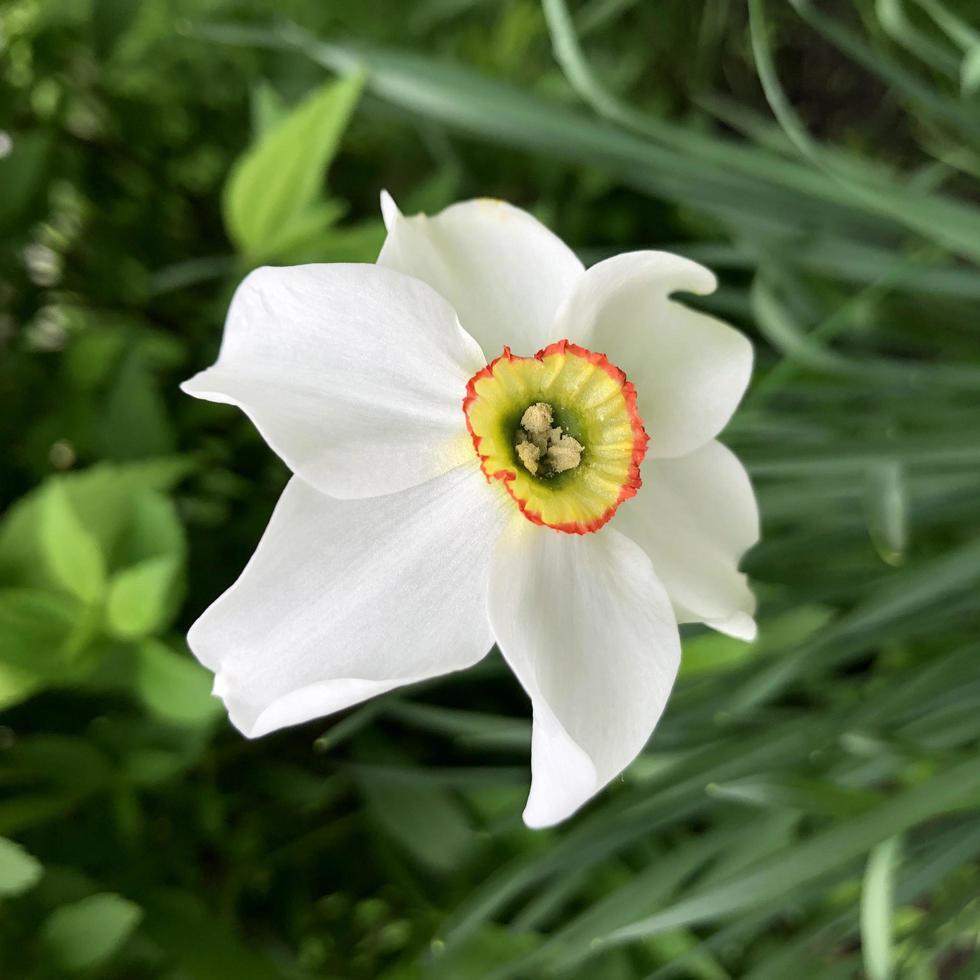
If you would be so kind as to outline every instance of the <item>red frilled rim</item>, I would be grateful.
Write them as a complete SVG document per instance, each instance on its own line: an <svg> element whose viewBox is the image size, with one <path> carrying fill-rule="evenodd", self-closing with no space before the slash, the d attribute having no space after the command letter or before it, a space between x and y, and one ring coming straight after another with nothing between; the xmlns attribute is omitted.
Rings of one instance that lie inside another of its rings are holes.
<svg viewBox="0 0 980 980"><path fill-rule="evenodd" d="M462 405L468 430L487 481L499 480L525 517L533 523L566 533L585 534L597 531L609 521L622 503L635 496L642 484L640 469L650 440L636 406L636 388L623 371L610 361L604 353L594 352L564 339L551 343L532 356L541 361L552 354L569 354L586 360L605 372L621 387L633 435L633 447L627 476L614 503L599 517L589 522L550 524L513 492L512 483L518 475L511 470L505 469L488 472L486 465L488 456L481 452L481 437L473 430L468 409L478 398L475 385L482 379L492 377L494 368L500 361L525 361L533 358L513 355L509 346L504 346L502 353L474 375L468 382Z"/></svg>

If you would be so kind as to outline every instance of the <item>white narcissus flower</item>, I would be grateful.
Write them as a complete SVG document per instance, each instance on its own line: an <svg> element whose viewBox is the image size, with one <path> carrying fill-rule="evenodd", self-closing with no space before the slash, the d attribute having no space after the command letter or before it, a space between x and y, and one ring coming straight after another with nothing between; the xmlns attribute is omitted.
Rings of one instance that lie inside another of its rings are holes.
<svg viewBox="0 0 980 980"><path fill-rule="evenodd" d="M702 622L738 638L754 637L754 600L737 562L758 539L758 512L743 465L715 438L730 418L749 381L753 350L743 334L670 298L674 292L709 293L717 286L712 272L687 259L654 250L620 255L586 269L570 249L529 214L497 200L457 203L434 217L404 217L387 195L382 196L388 237L376 264L338 264L256 269L243 281L231 302L218 361L182 386L193 396L240 406L294 473L254 554L238 581L203 614L188 634L192 652L216 674L215 687L237 728L252 737L336 711L393 688L471 666L496 644L533 702L532 783L524 817L528 826L548 826L568 817L636 757L662 713L680 661L679 622Z"/></svg>

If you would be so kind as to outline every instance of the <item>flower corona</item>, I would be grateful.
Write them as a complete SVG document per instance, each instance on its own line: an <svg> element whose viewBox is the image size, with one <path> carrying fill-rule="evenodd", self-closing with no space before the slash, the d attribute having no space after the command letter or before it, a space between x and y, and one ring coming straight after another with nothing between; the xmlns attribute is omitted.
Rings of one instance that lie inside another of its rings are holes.
<svg viewBox="0 0 980 980"><path fill-rule="evenodd" d="M649 440L636 407L636 391L626 375L605 357L565 340L550 344L531 357L515 357L509 348L469 380L463 405L467 423L482 470L488 479L500 481L523 515L532 522L563 532L580 534L597 531L609 520L622 502L634 496L641 485L640 468ZM541 471L538 461L543 450L532 442L525 424L526 414L539 407L554 444L545 452L553 455L567 442L573 444L574 465ZM522 446L532 451L522 455Z"/></svg>

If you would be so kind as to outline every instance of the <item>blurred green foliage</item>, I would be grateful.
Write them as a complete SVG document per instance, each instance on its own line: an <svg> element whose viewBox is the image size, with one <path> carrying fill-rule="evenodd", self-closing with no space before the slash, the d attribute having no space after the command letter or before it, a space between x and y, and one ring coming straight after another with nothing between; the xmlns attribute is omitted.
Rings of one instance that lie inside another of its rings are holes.
<svg viewBox="0 0 980 980"><path fill-rule="evenodd" d="M973 4L925 0L658 3L456 0L364 4L307 0L8 0L0 10L0 701L0 976L142 978L706 978L973 978L980 974L980 601L980 275L980 33ZM252 264L374 259L383 234L376 201L383 186L410 212L472 195L500 196L531 208L590 260L635 247L668 247L716 267L724 285L704 305L744 327L757 340L757 380L726 439L750 465L766 527L747 564L763 599L757 645L691 630L673 703L645 754L585 812L553 832L529 832L518 819L528 779L529 720L525 700L495 655L469 673L378 699L343 716L248 743L231 730L182 638L191 620L236 577L261 533L286 473L241 415L179 396L176 383L213 359L230 290Z"/></svg>

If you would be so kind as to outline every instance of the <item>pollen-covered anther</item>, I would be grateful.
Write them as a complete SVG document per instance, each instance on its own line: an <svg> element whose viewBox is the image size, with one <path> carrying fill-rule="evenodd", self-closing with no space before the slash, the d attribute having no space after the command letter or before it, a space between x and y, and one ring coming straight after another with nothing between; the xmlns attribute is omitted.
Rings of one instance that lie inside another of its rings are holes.
<svg viewBox="0 0 980 980"><path fill-rule="evenodd" d="M515 438L515 449L521 462L530 473L545 478L576 468L581 461L584 448L576 439L564 433L560 426L552 426L553 410L549 403L537 402L528 407L523 414Z"/></svg>

